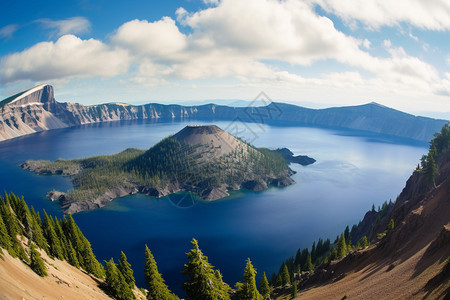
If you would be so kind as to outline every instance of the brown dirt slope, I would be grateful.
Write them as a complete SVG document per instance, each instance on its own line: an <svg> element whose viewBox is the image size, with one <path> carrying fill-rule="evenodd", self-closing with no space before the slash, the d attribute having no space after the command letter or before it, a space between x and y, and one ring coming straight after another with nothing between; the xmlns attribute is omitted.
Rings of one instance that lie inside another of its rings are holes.
<svg viewBox="0 0 450 300"><path fill-rule="evenodd" d="M41 250L41 254L48 269L49 276L43 278L34 273L30 268L21 261L12 257L3 249L3 259L0 259L0 299L81 299L111 299L98 286L98 280L71 266L67 262L51 259Z"/></svg>
<svg viewBox="0 0 450 300"><path fill-rule="evenodd" d="M450 299L450 281L448 275L446 279L440 276L446 260L450 255L450 150L439 158L439 175L436 180L437 187L431 190L423 175L417 171L413 173L397 200L393 209L384 221L377 225L372 232L372 241L376 242L376 233L384 231L390 219L394 219L395 227L386 237L367 249L351 253L340 261L330 263L323 270L318 270L296 299L343 299L344 295L348 299Z"/></svg>

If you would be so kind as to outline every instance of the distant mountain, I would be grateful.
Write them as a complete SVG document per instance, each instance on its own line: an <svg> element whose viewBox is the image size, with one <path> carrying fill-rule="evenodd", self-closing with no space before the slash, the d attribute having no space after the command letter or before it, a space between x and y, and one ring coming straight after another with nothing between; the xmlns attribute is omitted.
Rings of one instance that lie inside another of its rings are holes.
<svg viewBox="0 0 450 300"><path fill-rule="evenodd" d="M0 102L0 141L40 131L108 121L145 119L164 120L196 120L209 122L218 121L232 121L239 120L249 122L258 122L273 125L308 126L328 127L359 130L405 138L420 141L428 141L448 121L410 115L375 103L356 106L321 109L310 109L298 106L281 103L272 103L266 106L233 107L210 104L195 106L148 104L137 106L120 103L112 103L89 106L73 103L59 103L54 98L53 87L49 85L41 85L8 98Z"/></svg>
<svg viewBox="0 0 450 300"><path fill-rule="evenodd" d="M289 167L281 154L262 148L255 148L214 125L187 126L176 134L161 141L146 151L135 149L128 149L115 155L103 156L72 160L42 161L28 161L22 164L23 168L41 174L57 174L71 176L75 190L67 194L55 191L49 192L48 197L53 200L59 200L64 213L74 213L102 207L113 199L130 194L141 193L159 197L182 191L194 193L204 200L211 201L223 198L229 195L230 190L246 189L260 191L267 189L268 185L285 186L296 183L289 177L294 173Z"/></svg>

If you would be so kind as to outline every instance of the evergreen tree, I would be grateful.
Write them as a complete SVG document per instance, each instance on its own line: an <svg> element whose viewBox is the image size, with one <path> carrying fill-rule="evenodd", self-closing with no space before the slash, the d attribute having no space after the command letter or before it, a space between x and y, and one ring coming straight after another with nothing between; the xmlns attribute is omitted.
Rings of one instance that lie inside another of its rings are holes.
<svg viewBox="0 0 450 300"><path fill-rule="evenodd" d="M294 280L292 287L291 299L295 299L293 298L297 297L298 290L297 288L297 284L299 284L295 281Z"/></svg>
<svg viewBox="0 0 450 300"><path fill-rule="evenodd" d="M330 253L329 257L329 261L330 259L331 261L336 259L338 258L337 251L337 247L334 247Z"/></svg>
<svg viewBox="0 0 450 300"><path fill-rule="evenodd" d="M264 272L262 277L260 281L259 288L260 293L265 300L270 294L270 288L267 277L266 276L265 272Z"/></svg>
<svg viewBox="0 0 450 300"><path fill-rule="evenodd" d="M221 270L216 269L215 272L215 276L218 281L218 285L220 290L222 291L221 295L224 295L223 299L227 299L229 298L228 296L232 291L231 287L226 283L223 281L223 277L220 271Z"/></svg>
<svg viewBox="0 0 450 300"><path fill-rule="evenodd" d="M340 258L344 257L345 256L347 251L347 247L344 234L343 233L339 239L337 246L336 245L337 251L337 257Z"/></svg>
<svg viewBox="0 0 450 300"><path fill-rule="evenodd" d="M52 219L54 228L60 242L62 252L65 259L68 260L68 248L67 250L68 245L68 241L64 233L61 225L59 220L55 217L53 220L53 217L49 217Z"/></svg>
<svg viewBox="0 0 450 300"><path fill-rule="evenodd" d="M125 279L117 267L112 257L110 261L106 262L105 267L106 278L105 280L108 286L111 295L120 300L124 300L135 299L135 297L131 289L127 283L126 283Z"/></svg>
<svg viewBox="0 0 450 300"><path fill-rule="evenodd" d="M21 229L19 225L18 219L16 217L14 213L13 215L9 202L9 198L5 198L3 202L0 206L0 213L3 219L3 221L8 232L9 237L12 239L16 239L17 235L21 234Z"/></svg>
<svg viewBox="0 0 450 300"><path fill-rule="evenodd" d="M12 246L11 238L10 237L7 230L2 217L0 213L0 248L4 248L7 250L11 248Z"/></svg>
<svg viewBox="0 0 450 300"><path fill-rule="evenodd" d="M32 231L31 236L32 240L35 242L38 247L42 249L48 253L49 251L49 247L45 238L43 230L41 226L41 222L40 219L36 213L35 213L33 207L32 209L31 217L30 219Z"/></svg>
<svg viewBox="0 0 450 300"><path fill-rule="evenodd" d="M304 268L305 271L313 272L314 270L314 265L313 265L311 260L311 256L310 253L307 257L306 262Z"/></svg>
<svg viewBox="0 0 450 300"><path fill-rule="evenodd" d="M49 245L51 255L61 260L65 259L64 258L63 252L62 250L60 241L57 235L53 226L53 222L47 214L45 210L44 211L44 221L43 226L45 235Z"/></svg>
<svg viewBox="0 0 450 300"><path fill-rule="evenodd" d="M104 278L104 271L103 267L98 261L95 256L93 252L89 241L83 236L82 242L83 244L82 252L83 258L84 266L83 266L87 272L92 274L99 278Z"/></svg>
<svg viewBox="0 0 450 300"><path fill-rule="evenodd" d="M363 249L368 247L369 245L369 244L368 240L366 236L364 236L361 241L361 245Z"/></svg>
<svg viewBox="0 0 450 300"><path fill-rule="evenodd" d="M387 231L390 232L394 229L394 220L391 218L389 222L387 227Z"/></svg>
<svg viewBox="0 0 450 300"><path fill-rule="evenodd" d="M68 261L70 265L77 267L75 268L80 268L80 266L79 261L78 261L76 252L72 245L71 241L69 239L68 244Z"/></svg>
<svg viewBox="0 0 450 300"><path fill-rule="evenodd" d="M288 284L292 283L290 281L290 277L288 269L286 263L283 268L281 276L282 280L282 284L283 286L287 284Z"/></svg>
<svg viewBox="0 0 450 300"><path fill-rule="evenodd" d="M229 299L229 295L223 292L224 288L220 286L221 283L219 282L214 274L213 266L209 263L207 258L198 247L198 243L194 238L191 242L193 248L186 254L188 258L188 264L185 264L182 274L188 276L187 280L183 282L183 288L186 293L186 300L206 300Z"/></svg>
<svg viewBox="0 0 450 300"><path fill-rule="evenodd" d="M279 287L282 286L282 278L281 273L279 273L276 278L275 285L275 287Z"/></svg>
<svg viewBox="0 0 450 300"><path fill-rule="evenodd" d="M148 289L148 298L154 300L162 300L177 299L177 297L171 293L164 280L158 270L156 262L153 255L147 245L145 247L145 268L144 273Z"/></svg>
<svg viewBox="0 0 450 300"><path fill-rule="evenodd" d="M123 251L121 252L121 256L118 262L118 268L122 274L125 279L125 280L132 290L134 287L135 283L135 279L133 275L133 270L131 269L131 265L132 264L128 263L127 258Z"/></svg>
<svg viewBox="0 0 450 300"><path fill-rule="evenodd" d="M299 265L298 264L296 268L296 272L300 278L301 274L301 268L300 264Z"/></svg>
<svg viewBox="0 0 450 300"><path fill-rule="evenodd" d="M423 171L425 175L426 179L431 186L435 188L436 186L435 182L435 178L438 174L439 175L438 169L436 164L435 159L430 151L427 157L427 160L426 165Z"/></svg>
<svg viewBox="0 0 450 300"><path fill-rule="evenodd" d="M316 244L314 240L311 250L311 257L312 261L315 261L316 259Z"/></svg>
<svg viewBox="0 0 450 300"><path fill-rule="evenodd" d="M349 238L350 231L349 230L349 226L347 225L344 231L344 237L347 242L348 242Z"/></svg>
<svg viewBox="0 0 450 300"><path fill-rule="evenodd" d="M31 243L30 250L30 266L33 271L37 274L42 277L44 277L48 275L47 269L41 256L36 247L34 243Z"/></svg>
<svg viewBox="0 0 450 300"><path fill-rule="evenodd" d="M21 240L20 242L17 238L13 238L13 249L18 258L27 263L31 262L30 261L29 258L24 249Z"/></svg>
<svg viewBox="0 0 450 300"><path fill-rule="evenodd" d="M236 284L236 297L241 300L257 300L262 298L257 289L255 277L257 272L256 271L251 263L250 259L248 259L244 271L243 277L243 281ZM287 268L285 264L286 270ZM288 276L289 278L289 273Z"/></svg>
<svg viewBox="0 0 450 300"><path fill-rule="evenodd" d="M68 241L70 241L77 255L77 259L79 263L79 265L89 273L94 275L97 277L102 278L105 276L103 267L98 261L95 256L92 250L90 242L86 238L83 234L71 215L70 214L62 220L62 224L63 230L66 237Z"/></svg>

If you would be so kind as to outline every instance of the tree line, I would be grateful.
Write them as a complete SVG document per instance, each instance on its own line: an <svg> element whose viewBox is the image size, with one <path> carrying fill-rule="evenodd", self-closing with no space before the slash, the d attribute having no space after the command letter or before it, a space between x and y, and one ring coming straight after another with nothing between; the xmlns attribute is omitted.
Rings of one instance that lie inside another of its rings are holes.
<svg viewBox="0 0 450 300"><path fill-rule="evenodd" d="M46 252L50 257L66 261L70 264L78 268L82 268L87 272L100 278L104 278L104 271L103 266L99 263L94 254L90 244L77 225L71 215L64 216L63 220L48 215L44 209L43 213L43 217L31 207L30 209L23 198L17 196L13 193L5 193L5 195L0 197L0 246L4 249L12 256L20 259L31 267L39 276L47 276L47 270L40 254L37 250L39 248Z"/></svg>

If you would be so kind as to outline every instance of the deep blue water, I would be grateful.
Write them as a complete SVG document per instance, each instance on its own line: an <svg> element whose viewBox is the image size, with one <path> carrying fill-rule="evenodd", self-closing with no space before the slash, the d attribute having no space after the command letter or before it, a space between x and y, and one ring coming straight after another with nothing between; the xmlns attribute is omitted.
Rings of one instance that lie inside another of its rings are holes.
<svg viewBox="0 0 450 300"><path fill-rule="evenodd" d="M144 286L143 278L144 244L148 245L156 258L159 268L171 289L180 294L183 277L180 273L186 260L185 254L190 248L189 240L198 238L200 247L209 258L211 263L222 271L225 281L232 285L241 278L246 258L251 258L260 275L265 270L268 276L279 267L280 263L299 248L308 247L320 237L334 239L345 227L358 222L373 203L377 206L386 200L395 200L422 155L427 152L426 144L408 143L374 135L365 135L357 132L301 127L272 127L255 124L231 124L227 122L216 122L217 125L250 141L257 146L272 148L287 147L297 154L305 154L317 159L316 163L306 167L290 165L297 173L293 177L297 184L284 188L272 188L263 192L237 192L227 199L210 203L200 202L186 193L160 199L139 195L124 197L99 210L76 214L75 219L91 243L99 260L107 260L111 257L118 258L121 250L125 252L134 270L139 285ZM142 121L138 122L113 122L44 132L0 143L0 190L11 191L24 196L28 203L40 210L45 209L52 214L62 216L58 205L45 199L46 192L54 188L65 191L73 187L68 179L58 176L39 176L21 169L18 165L27 159L67 159L119 152L129 147L147 149L163 138L183 128L187 123L156 123Z"/></svg>

